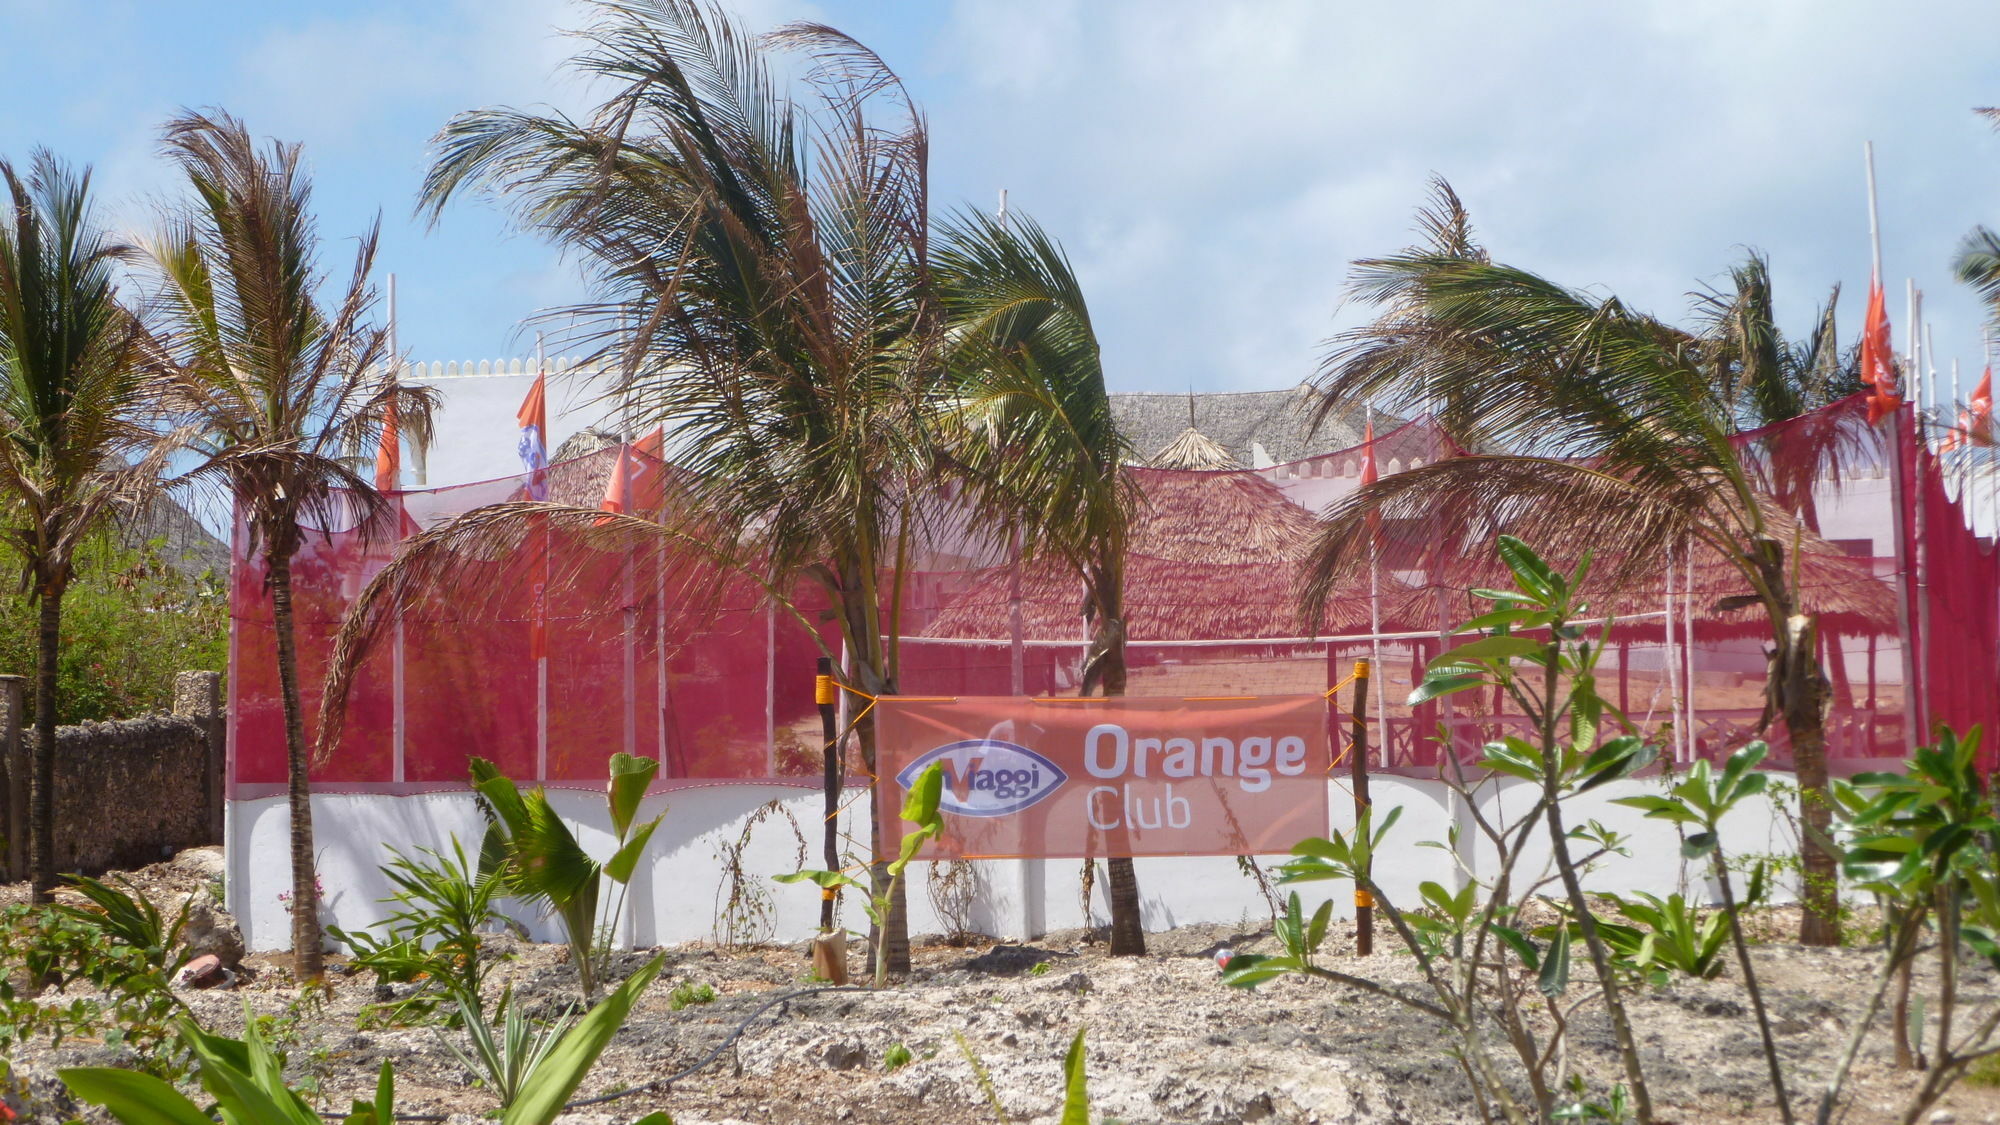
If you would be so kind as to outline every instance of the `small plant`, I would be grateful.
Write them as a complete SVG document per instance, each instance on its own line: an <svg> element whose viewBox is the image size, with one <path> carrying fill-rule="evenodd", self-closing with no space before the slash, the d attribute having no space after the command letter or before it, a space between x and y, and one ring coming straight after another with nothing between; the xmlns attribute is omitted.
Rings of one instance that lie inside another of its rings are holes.
<svg viewBox="0 0 2000 1125"><path fill-rule="evenodd" d="M754 830L768 818L780 815L791 830L796 846L794 866L801 867L806 863L807 845L796 819L782 801L774 800L761 805L747 817L736 840L717 845L716 857L723 872L717 891L714 933L718 944L731 948L763 944L774 935L776 921L768 888L746 871L742 859Z"/></svg>
<svg viewBox="0 0 2000 1125"><path fill-rule="evenodd" d="M884 1052L883 1061L884 1070L892 1073L911 1063L914 1057L910 1049L905 1045L899 1042L890 1045Z"/></svg>
<svg viewBox="0 0 2000 1125"><path fill-rule="evenodd" d="M1032 976L1043 976L1052 971L1053 962L1043 961L1035 964L1028 969L1028 974Z"/></svg>
<svg viewBox="0 0 2000 1125"><path fill-rule="evenodd" d="M494 902L500 884L493 876L476 873L456 836L452 838L450 855L424 847L417 858L390 847L391 862L380 869L399 889L381 902L399 906L383 923L381 933L348 931L329 925L329 934L354 950L354 965L372 971L378 983L421 983L421 989L388 1005L372 1005L363 1015L397 1023L426 1018L451 1000L470 998L476 1009L487 967L480 957L483 931L497 918ZM450 1010L455 1023L463 1005L454 1005Z"/></svg>
<svg viewBox="0 0 2000 1125"><path fill-rule="evenodd" d="M690 1006L712 1003L716 998L716 994L712 986L706 983L697 983L690 981L682 981L675 985L670 994L669 1000L671 1010L678 1011Z"/></svg>
<svg viewBox="0 0 2000 1125"><path fill-rule="evenodd" d="M971 861L955 858L932 863L929 868L927 878L928 897L938 918L946 924L945 940L950 946L964 946L973 937L972 910L977 898L977 869Z"/></svg>
<svg viewBox="0 0 2000 1125"><path fill-rule="evenodd" d="M878 896L864 899L865 908L883 942L887 940L889 907L908 865L926 842L938 835L943 828L939 808L943 785L941 765L933 763L918 776L906 795L900 816L911 828L904 832L898 856L886 865L887 878ZM851 887L866 890L866 884L845 872L809 869L773 877L776 882L787 883L809 881L823 888ZM888 969L884 946L879 944L873 955L875 988L886 987Z"/></svg>
<svg viewBox="0 0 2000 1125"><path fill-rule="evenodd" d="M175 961L174 956L160 956L158 945L141 946L111 937L94 911L15 904L0 913L0 967L21 970L0 972L0 1059L14 1055L14 1045L45 1037L53 1047L70 1038L99 1039L109 1046L131 1049L141 1070L169 1079L185 1074L190 1058L176 1031L176 1021L186 1008L170 989L162 967ZM96 996L50 996L43 987L81 980L93 986Z"/></svg>
<svg viewBox="0 0 2000 1125"><path fill-rule="evenodd" d="M600 864L583 849L539 786L524 794L489 761L474 756L470 761L471 775L490 825L481 850L480 877L495 879L505 893L547 905L562 922L585 999L594 998L598 974L623 907L623 897L640 857L663 817L635 825L638 809L660 763L621 752L611 757L607 799L616 845L612 858ZM620 891L600 932L597 919L604 881L616 883Z"/></svg>
<svg viewBox="0 0 2000 1125"><path fill-rule="evenodd" d="M510 986L495 1005L494 1013L503 1023L497 1034L476 999L460 995L458 1001L461 1022L469 1040L469 1052L447 1038L444 1046L469 1070L479 1075L487 1088L495 1094L503 1111L509 1109L524 1091L528 1083L575 1021L566 1014L535 1028L514 1003Z"/></svg>
<svg viewBox="0 0 2000 1125"><path fill-rule="evenodd" d="M123 890L91 877L68 876L73 888L90 900L89 907L55 906L58 912L99 928L109 939L138 951L151 970L168 979L189 959L189 952L178 943L192 906L192 897L184 902L171 921L123 876L117 880L125 886Z"/></svg>

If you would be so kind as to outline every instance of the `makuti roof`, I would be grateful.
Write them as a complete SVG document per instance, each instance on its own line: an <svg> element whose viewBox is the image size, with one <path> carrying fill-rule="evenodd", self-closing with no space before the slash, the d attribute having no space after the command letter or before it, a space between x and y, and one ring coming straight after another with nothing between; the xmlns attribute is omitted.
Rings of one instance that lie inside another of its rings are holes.
<svg viewBox="0 0 2000 1125"><path fill-rule="evenodd" d="M1258 465L1253 446L1260 444L1270 463L1282 463L1350 448L1361 443L1365 422L1363 407L1344 404L1314 432L1309 422L1320 396L1304 384L1290 388L1267 391L1208 393L1114 393L1109 396L1113 418L1133 449L1134 458L1148 462L1191 428L1223 449L1242 467ZM1376 427L1378 434L1401 424L1403 420L1377 412Z"/></svg>

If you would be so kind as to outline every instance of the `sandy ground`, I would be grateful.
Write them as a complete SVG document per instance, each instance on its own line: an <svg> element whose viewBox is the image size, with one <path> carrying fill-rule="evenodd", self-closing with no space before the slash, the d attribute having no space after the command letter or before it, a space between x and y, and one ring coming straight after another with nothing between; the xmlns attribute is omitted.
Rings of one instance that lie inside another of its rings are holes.
<svg viewBox="0 0 2000 1125"><path fill-rule="evenodd" d="M886 991L813 992L802 947L666 949L666 965L579 1094L636 1093L564 1117L568 1123L623 1123L660 1108L682 1123L1051 1122L1059 1109L1062 1053L1077 1029L1087 1029L1090 1086L1097 1115L1127 1122L1475 1122L1468 1088L1436 1025L1396 1003L1340 985L1282 979L1249 994L1220 985L1215 950L1272 951L1269 935L1204 925L1151 936L1149 957L1112 959L1083 932L1056 933L1033 945L922 943L912 976ZM366 973L335 972L326 1004L303 1012L282 958L253 956L235 989L184 992L183 999L204 1025L235 1034L246 1013L294 1018L288 1070L332 1109L369 1090L384 1058L397 1069L400 1110L473 1125L496 1103L448 1053L437 1028L357 1029L361 1008L385 995ZM1638 997L1634 1017L1663 1122L1735 1123L1777 1120L1744 991L1730 976L1710 981L1681 980ZM1865 998L1875 956L1865 949L1816 950L1769 941L1754 953L1796 1092L1817 1091ZM490 988L511 987L530 1012L551 1015L569 1005L576 987L565 949L495 937ZM1915 1077L1889 1069L1886 1038L1870 1038L1848 1124L1888 1121ZM11 1061L16 1079L47 1097L55 1066L118 1064L122 1048L78 1040L53 1051L40 1042ZM1416 985L1411 959L1392 953L1353 957L1351 933L1337 926L1328 965L1381 982ZM1584 1014L1574 1025L1574 1064L1600 1091L1618 1076L1603 1018ZM2000 1122L2000 1090L1962 1084L1927 1121ZM198 881L161 864L140 877L160 894L194 890ZM1968 982L1964 1002L1988 1010L2000 1002L2000 985L1984 975ZM670 991L684 981L713 987L715 1001L672 1010ZM619 954L613 976L624 976L654 954ZM899 1044L913 1061L892 1071L883 1060ZM58 1121L75 1107L43 1106Z"/></svg>

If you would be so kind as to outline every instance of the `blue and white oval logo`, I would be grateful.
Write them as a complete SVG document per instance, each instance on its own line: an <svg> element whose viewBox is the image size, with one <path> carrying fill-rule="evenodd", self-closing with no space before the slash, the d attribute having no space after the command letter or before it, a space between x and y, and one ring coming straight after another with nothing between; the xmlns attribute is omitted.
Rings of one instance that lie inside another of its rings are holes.
<svg viewBox="0 0 2000 1125"><path fill-rule="evenodd" d="M895 776L905 792L932 763L942 763L943 791L939 808L944 812L973 817L999 817L1021 811L1052 795L1067 779L1066 773L1053 762L1028 748L1004 741L985 739L953 742L920 755Z"/></svg>

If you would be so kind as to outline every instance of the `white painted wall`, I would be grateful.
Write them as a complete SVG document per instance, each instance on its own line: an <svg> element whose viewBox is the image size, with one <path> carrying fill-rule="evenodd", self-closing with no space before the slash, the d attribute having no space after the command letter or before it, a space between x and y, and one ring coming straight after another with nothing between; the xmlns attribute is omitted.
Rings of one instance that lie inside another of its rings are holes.
<svg viewBox="0 0 2000 1125"><path fill-rule="evenodd" d="M818 856L821 797L807 789L747 784L680 790L648 799L642 817L668 813L630 890L623 941L645 946L712 939L722 869L717 852L740 835L745 819L768 800L784 801L807 837L809 857ZM350 930L377 924L387 911L377 902L392 889L379 870L388 848L447 847L454 833L473 854L484 827L470 792L402 796L323 794L313 797L313 816L327 920ZM1452 853L1416 846L1421 840L1445 840L1453 820L1461 822L1459 859L1484 878L1495 870L1495 853L1478 838L1458 800L1439 782L1383 776L1372 781L1377 809L1404 808L1377 862L1377 879L1393 902L1412 903L1422 880L1462 886ZM228 902L253 950L281 950L289 945L289 923L279 895L289 889L287 816L283 797L231 802L228 820ZM983 860L976 865L976 926L999 937L1024 938L1083 924L1079 860ZM1195 923L1265 925L1266 906L1232 857L1139 859L1137 869L1148 930ZM1592 818L1632 837L1629 857L1610 857L1586 879L1594 890L1707 893L1700 871L1684 870L1672 827L1609 803L1613 797L1657 791L1657 780L1615 782L1567 803L1564 814L1571 827ZM797 846L786 826L768 820L753 833L743 861L770 892L778 941L800 941L817 926L817 889L768 883L767 876L791 870ZM1774 809L1761 803L1735 811L1724 826L1724 847L1736 854L1782 852L1791 846ZM611 840L603 797L595 792L555 791L551 797L593 855L608 856ZM1524 783L1505 779L1481 790L1480 805L1491 818L1523 807L1532 799ZM911 869L911 929L917 933L942 931L925 889L928 873L920 863ZM1340 916L1351 916L1351 885L1332 883L1299 887L1310 908L1331 896ZM1333 828L1351 830L1354 810L1343 784L1331 788ZM1538 878L1550 852L1539 830L1517 872ZM560 935L550 920L518 914L537 937L555 941ZM858 902L845 904L844 923L859 930L867 924ZM1101 882L1094 901L1096 922L1106 920ZM1261 857L1267 869L1280 857Z"/></svg>
<svg viewBox="0 0 2000 1125"><path fill-rule="evenodd" d="M534 360L503 360L416 364L406 368L401 381L433 387L440 395L431 449L420 467L413 453L404 454L404 488L445 487L513 475L522 471L517 451L518 425L516 415L535 378ZM575 367L566 359L551 357L546 387L549 428L546 445L552 457L562 442L586 426L619 431L617 404L603 398L605 382L597 373Z"/></svg>

